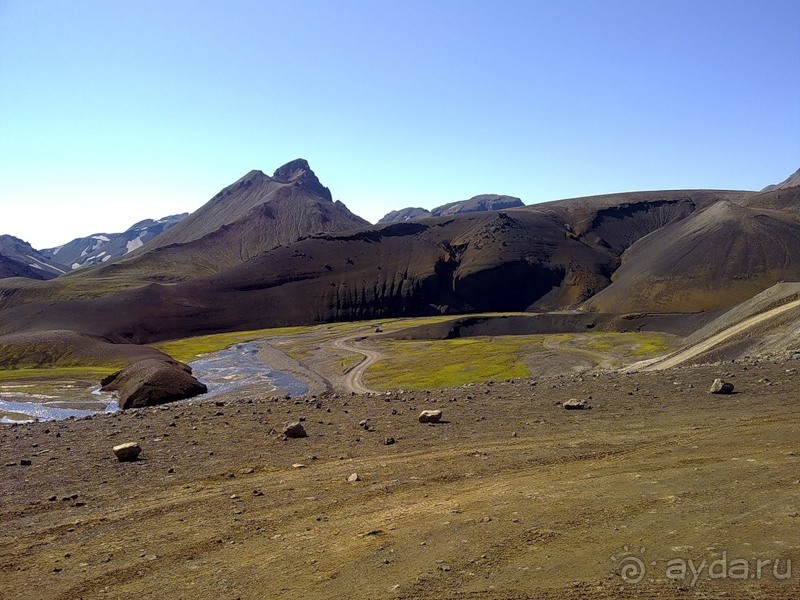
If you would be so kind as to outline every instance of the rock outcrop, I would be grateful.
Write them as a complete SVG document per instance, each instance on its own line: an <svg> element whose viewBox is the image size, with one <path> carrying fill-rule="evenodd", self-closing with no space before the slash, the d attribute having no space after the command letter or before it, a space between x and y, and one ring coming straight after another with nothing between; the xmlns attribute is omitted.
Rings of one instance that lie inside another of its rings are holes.
<svg viewBox="0 0 800 600"><path fill-rule="evenodd" d="M117 391L120 409L136 408L161 404L193 397L206 392L207 387L191 375L192 371L188 365L172 360L146 359L131 364L101 381L102 391Z"/></svg>

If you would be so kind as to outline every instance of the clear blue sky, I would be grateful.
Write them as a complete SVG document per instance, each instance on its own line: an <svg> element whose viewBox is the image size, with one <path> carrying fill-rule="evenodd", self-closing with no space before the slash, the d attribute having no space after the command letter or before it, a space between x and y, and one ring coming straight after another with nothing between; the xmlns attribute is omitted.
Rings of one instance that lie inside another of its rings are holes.
<svg viewBox="0 0 800 600"><path fill-rule="evenodd" d="M782 180L800 166L800 0L455 1L77 0L0 0L0 233L16 234L41 249L89 233L120 231L140 219L193 210L252 168L271 172L290 159L306 157L323 183L355 212L373 222L391 209L410 205L428 207L486 192L519 196L527 203L619 191L696 187L754 189Z"/></svg>

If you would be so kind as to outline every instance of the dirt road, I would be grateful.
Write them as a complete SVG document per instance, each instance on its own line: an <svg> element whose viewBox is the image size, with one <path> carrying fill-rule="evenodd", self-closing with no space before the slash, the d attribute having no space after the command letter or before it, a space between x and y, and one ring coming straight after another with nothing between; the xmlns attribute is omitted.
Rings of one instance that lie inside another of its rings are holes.
<svg viewBox="0 0 800 600"><path fill-rule="evenodd" d="M763 322L773 318L787 311L800 306L800 300L796 300L747 319L718 333L703 341L657 361L642 366L643 371L658 371L667 369L677 366L698 356L725 341Z"/></svg>
<svg viewBox="0 0 800 600"><path fill-rule="evenodd" d="M372 350L353 345L352 342L359 339L364 339L363 335L337 339L333 342L333 346L338 349L347 352L361 354L365 357L358 364L350 368L345 374L342 382L346 391L360 394L364 394L381 393L365 385L363 381L363 377L367 370L376 362L382 358L381 354Z"/></svg>

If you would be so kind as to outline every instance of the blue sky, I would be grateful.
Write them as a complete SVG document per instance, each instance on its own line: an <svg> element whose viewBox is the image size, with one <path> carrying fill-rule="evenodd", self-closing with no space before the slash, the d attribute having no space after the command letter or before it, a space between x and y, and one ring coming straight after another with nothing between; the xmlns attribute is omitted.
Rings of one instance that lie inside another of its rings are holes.
<svg viewBox="0 0 800 600"><path fill-rule="evenodd" d="M519 196L528 204L561 198L642 189L703 188L757 189L785 178L800 166L800 8L798 0L502 1L412 1L80 0L0 0L0 232L16 235L43 249L89 233L120 231L140 219L193 210L252 168L270 173L290 159L305 157L325 185L352 210L373 222L389 210L411 205L430 207L486 192Z"/></svg>

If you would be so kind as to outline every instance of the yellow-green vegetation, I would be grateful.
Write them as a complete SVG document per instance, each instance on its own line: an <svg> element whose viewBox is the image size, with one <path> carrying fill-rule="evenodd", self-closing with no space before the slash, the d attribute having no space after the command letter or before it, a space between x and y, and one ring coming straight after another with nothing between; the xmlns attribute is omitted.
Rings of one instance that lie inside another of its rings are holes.
<svg viewBox="0 0 800 600"><path fill-rule="evenodd" d="M334 361L338 364L338 368L341 369L341 372L345 373L351 369L356 366L364 360L364 356L360 354L354 353L349 353L345 356L340 353L339 357Z"/></svg>
<svg viewBox="0 0 800 600"><path fill-rule="evenodd" d="M99 375L103 377L123 367L127 363L119 360L105 360L101 357L88 357L70 344L47 341L38 341L28 343L0 344L0 381L30 377L61 377Z"/></svg>
<svg viewBox="0 0 800 600"><path fill-rule="evenodd" d="M681 340L678 336L674 336L665 334L637 334L642 337L636 342L637 346L631 353L631 355L638 356L661 353L670 351L676 348L680 345Z"/></svg>
<svg viewBox="0 0 800 600"><path fill-rule="evenodd" d="M502 337L483 337L429 341L404 341L394 340L381 342L380 349L388 358L379 361L367 371L365 379L369 386L379 389L425 389L456 386L472 382L493 379L501 380L528 376L530 372L523 360L524 353L530 350L530 346L540 344L541 336L506 336Z"/></svg>
<svg viewBox="0 0 800 600"><path fill-rule="evenodd" d="M555 351L578 355L606 368L619 367L635 358L664 353L678 346L681 340L678 336L653 332L607 333L598 332L583 334L560 334L463 338L451 340L418 341L384 340L377 342L378 349L386 356L368 370L365 376L366 383L377 389L425 389L454 386L493 379L498 380L530 376L529 364L536 364L536 353Z"/></svg>
<svg viewBox="0 0 800 600"><path fill-rule="evenodd" d="M195 360L199 355L222 350L233 344L271 337L291 336L311 332L315 327L307 326L298 326L225 333L199 336L154 344L152 346L161 351L180 361L187 362Z"/></svg>
<svg viewBox="0 0 800 600"><path fill-rule="evenodd" d="M681 342L681 337L657 332L645 332L605 333L599 332L597 333L574 335L567 340L559 340L563 349L583 349L607 353L620 358L629 357L638 357L667 352L679 346ZM548 338L551 344L556 336L551 336Z"/></svg>
<svg viewBox="0 0 800 600"><path fill-rule="evenodd" d="M44 378L49 379L69 379L97 381L118 370L123 367L125 363L119 363L102 366L63 366L34 368L0 369L0 382L15 381L31 379L39 380Z"/></svg>

